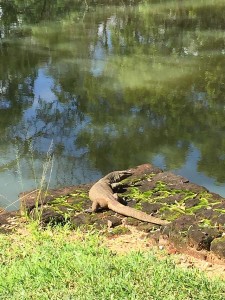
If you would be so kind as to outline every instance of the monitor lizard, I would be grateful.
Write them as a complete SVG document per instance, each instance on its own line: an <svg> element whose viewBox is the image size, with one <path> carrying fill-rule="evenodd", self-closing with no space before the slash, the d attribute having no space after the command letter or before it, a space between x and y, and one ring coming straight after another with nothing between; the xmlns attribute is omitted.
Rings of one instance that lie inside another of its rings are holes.
<svg viewBox="0 0 225 300"><path fill-rule="evenodd" d="M118 202L118 198L117 194L114 194L113 189L119 181L132 175L132 172L128 171L114 171L102 178L94 184L91 188L89 192L89 197L92 202L92 211L97 212L99 208L107 208L117 213L143 221L159 225L165 225L169 224L169 222L149 215L143 212L138 210L131 207L126 206Z"/></svg>

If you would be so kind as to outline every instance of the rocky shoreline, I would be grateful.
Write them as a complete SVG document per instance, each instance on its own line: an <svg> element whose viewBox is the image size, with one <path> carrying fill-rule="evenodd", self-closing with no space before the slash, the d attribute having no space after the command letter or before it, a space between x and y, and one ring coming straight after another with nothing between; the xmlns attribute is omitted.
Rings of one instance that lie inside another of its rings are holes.
<svg viewBox="0 0 225 300"><path fill-rule="evenodd" d="M148 237L157 243L162 238L168 241L177 251L186 252L207 260L219 259L221 262L225 261L225 199L217 194L209 192L206 188L192 183L187 179L169 172L165 172L149 164L144 164L132 169L134 175L122 181L117 191L124 204L141 210L156 217L170 221L169 225L162 227L122 216L111 211L104 211L93 214L84 211L90 208L91 202L88 197L88 192L92 184L86 184L62 188L55 190L49 190L47 195L41 194L37 191L21 194L21 208L19 211L9 212L3 211L0 215L0 232L8 232L14 228L14 221L19 219L22 215L26 214L34 218L38 218L43 227L50 223L54 224L70 222L73 229L82 226L105 231L107 234L116 235L123 234L128 232L126 225L131 225L140 230L148 233Z"/></svg>

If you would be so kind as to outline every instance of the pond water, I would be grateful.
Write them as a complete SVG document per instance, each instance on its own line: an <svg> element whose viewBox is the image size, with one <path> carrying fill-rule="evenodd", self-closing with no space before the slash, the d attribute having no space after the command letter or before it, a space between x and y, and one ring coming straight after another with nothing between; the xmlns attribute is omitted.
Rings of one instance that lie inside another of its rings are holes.
<svg viewBox="0 0 225 300"><path fill-rule="evenodd" d="M92 181L113 170L120 170L144 163L152 163L166 170L170 170L187 177L192 181L225 196L225 2L221 0L124 1L32 0L23 1L3 0L0 4L0 206L13 210L19 206L18 196L19 192L39 188L49 188L65 186Z"/></svg>

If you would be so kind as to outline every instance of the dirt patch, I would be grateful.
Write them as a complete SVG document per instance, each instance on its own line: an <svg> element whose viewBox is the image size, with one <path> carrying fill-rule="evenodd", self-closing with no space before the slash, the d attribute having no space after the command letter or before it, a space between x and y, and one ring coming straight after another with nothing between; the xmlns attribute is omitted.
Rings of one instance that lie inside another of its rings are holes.
<svg viewBox="0 0 225 300"><path fill-rule="evenodd" d="M196 251L188 247L185 249L180 250L176 249L174 245L160 235L159 239L156 243L156 240L149 237L150 236L146 233L141 232L132 226L127 226L129 230L129 234L118 235L114 235L110 237L104 239L104 244L112 251L116 253L121 255L125 255L132 251L153 251L156 256L160 259L164 259L169 256L171 256L176 265L180 267L185 269L196 268L204 272L209 278L213 278L218 277L225 280L225 262L217 259L216 257L207 258L207 256L205 253Z"/></svg>

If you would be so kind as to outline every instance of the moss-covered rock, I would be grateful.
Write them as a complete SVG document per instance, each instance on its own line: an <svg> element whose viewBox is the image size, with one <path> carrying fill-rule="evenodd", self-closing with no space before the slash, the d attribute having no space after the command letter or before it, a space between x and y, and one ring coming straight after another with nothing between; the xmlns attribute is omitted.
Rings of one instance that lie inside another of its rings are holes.
<svg viewBox="0 0 225 300"><path fill-rule="evenodd" d="M64 189L49 190L47 194L37 191L21 194L21 212L34 217L39 218L42 224L53 223L63 223L69 221L74 227L87 226L85 227L93 226L99 229L108 228L112 231L121 226L122 222L134 226L138 229L149 233L149 236L154 236L155 230L160 228L160 233L168 237L178 248L182 246L186 247L189 246L199 251L212 251L225 259L225 254L221 247L217 243L225 232L225 199L215 193L211 193L205 188L189 182L186 178L174 174L170 172L165 172L149 164L145 164L132 169L133 175L123 180L114 190L119 196L122 204L130 206L154 216L171 222L168 226L162 227L123 216L110 211L102 211L94 214L86 212L91 209L91 202L88 197L88 192L92 184L87 184L62 188Z"/></svg>
<svg viewBox="0 0 225 300"><path fill-rule="evenodd" d="M213 253L218 257L224 259L225 257L225 236L219 238L217 238L212 241L210 249L212 253Z"/></svg>
<svg viewBox="0 0 225 300"><path fill-rule="evenodd" d="M188 229L188 244L192 247L193 247L197 250L205 250L210 251L211 244L214 239L222 236L222 232L220 231L216 228L205 227L201 227L198 225L194 225Z"/></svg>

